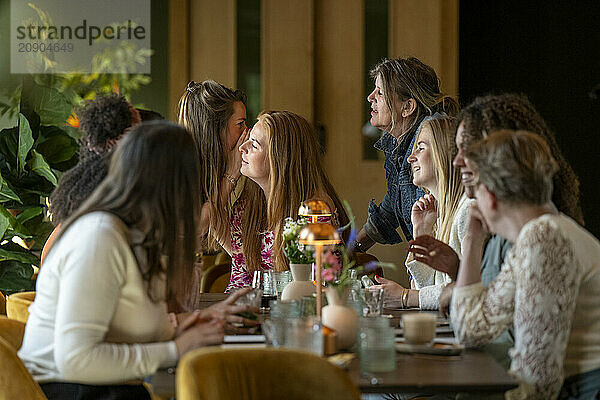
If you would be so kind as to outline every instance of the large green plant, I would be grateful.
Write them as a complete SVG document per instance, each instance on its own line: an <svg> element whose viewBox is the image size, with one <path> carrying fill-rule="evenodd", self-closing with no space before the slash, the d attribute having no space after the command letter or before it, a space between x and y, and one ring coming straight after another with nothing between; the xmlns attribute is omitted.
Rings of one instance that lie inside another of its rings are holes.
<svg viewBox="0 0 600 400"><path fill-rule="evenodd" d="M56 185L60 173L73 166L77 160L78 144L65 126L65 122L72 111L72 103L58 89L38 85L30 76L26 76L20 88L15 93L18 97L18 109L16 115L16 127L0 130L0 291L6 294L32 289L33 265L39 265L38 254L53 228L45 213L46 200Z"/></svg>

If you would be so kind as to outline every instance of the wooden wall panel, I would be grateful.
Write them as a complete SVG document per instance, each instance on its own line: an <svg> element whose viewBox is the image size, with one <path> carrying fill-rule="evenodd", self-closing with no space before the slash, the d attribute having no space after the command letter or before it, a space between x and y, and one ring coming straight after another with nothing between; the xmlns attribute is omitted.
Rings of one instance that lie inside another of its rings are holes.
<svg viewBox="0 0 600 400"><path fill-rule="evenodd" d="M435 69L442 82L442 89L448 93L454 95L458 94L458 0L389 0L390 10L389 16L390 36L390 57L398 57L415 56Z"/></svg>
<svg viewBox="0 0 600 400"><path fill-rule="evenodd" d="M314 116L314 0L262 0L262 39L261 43L262 59L261 71L262 85L262 103L264 109L283 109L295 112L305 117L311 122Z"/></svg>

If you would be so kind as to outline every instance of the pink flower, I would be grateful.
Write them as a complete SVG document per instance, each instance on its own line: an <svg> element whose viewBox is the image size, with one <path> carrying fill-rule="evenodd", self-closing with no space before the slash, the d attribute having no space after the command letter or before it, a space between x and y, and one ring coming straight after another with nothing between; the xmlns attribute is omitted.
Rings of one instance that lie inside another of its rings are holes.
<svg viewBox="0 0 600 400"><path fill-rule="evenodd" d="M322 271L322 278L327 282L333 282L335 279L335 275L332 269L326 269Z"/></svg>

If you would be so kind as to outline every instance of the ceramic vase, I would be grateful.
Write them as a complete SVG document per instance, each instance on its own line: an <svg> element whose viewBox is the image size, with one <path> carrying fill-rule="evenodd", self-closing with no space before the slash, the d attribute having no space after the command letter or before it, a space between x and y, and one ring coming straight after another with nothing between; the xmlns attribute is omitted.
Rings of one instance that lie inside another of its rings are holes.
<svg viewBox="0 0 600 400"><path fill-rule="evenodd" d="M286 301L293 301L291 300L301 301L304 296L311 296L317 291L311 279L312 264L290 264L290 268L293 280L293 281L286 285L281 294L281 300Z"/></svg>
<svg viewBox="0 0 600 400"><path fill-rule="evenodd" d="M327 287L326 293L328 305L322 308L322 324L334 330L336 334L336 344L337 350L342 350L351 348L356 341L358 324L358 315L353 309L345 305L347 294L347 290L340 296L337 289L333 287Z"/></svg>

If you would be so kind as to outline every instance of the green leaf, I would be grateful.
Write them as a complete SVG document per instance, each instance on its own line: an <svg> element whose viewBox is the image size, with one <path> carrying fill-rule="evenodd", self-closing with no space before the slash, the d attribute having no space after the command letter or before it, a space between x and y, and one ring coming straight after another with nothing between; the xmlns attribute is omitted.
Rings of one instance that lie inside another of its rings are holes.
<svg viewBox="0 0 600 400"><path fill-rule="evenodd" d="M14 261L7 261L3 262L0 262L0 291L8 295L18 292L32 290L34 286L34 282L32 281L33 271L31 264Z"/></svg>
<svg viewBox="0 0 600 400"><path fill-rule="evenodd" d="M40 121L42 125L52 125L63 126L71 113L72 107L67 100L65 96L56 89L35 85L28 94L28 102L32 108L40 117Z"/></svg>
<svg viewBox="0 0 600 400"><path fill-rule="evenodd" d="M0 261L16 261L27 264L39 264L39 258L34 255L27 252L23 252L11 251L0 248Z"/></svg>
<svg viewBox="0 0 600 400"><path fill-rule="evenodd" d="M3 206L0 206L0 239L4 238L4 235L6 231L10 225L10 220L9 216L12 217L8 212Z"/></svg>
<svg viewBox="0 0 600 400"><path fill-rule="evenodd" d="M0 220L7 219L9 224L8 227L4 231L4 233L1 239L5 239L9 240L16 235L21 237L27 239L31 237L30 233L27 228L16 219L4 206L0 206ZM7 232L10 232L10 235L7 235Z"/></svg>
<svg viewBox="0 0 600 400"><path fill-rule="evenodd" d="M41 214L42 214L43 210L42 207L38 206L34 206L25 209L15 217L19 223L24 223L29 220Z"/></svg>
<svg viewBox="0 0 600 400"><path fill-rule="evenodd" d="M51 165L69 160L77 153L78 147L77 142L73 139L65 132L53 126L55 132L52 136L39 143L36 147L36 151L43 155L45 160ZM46 131L46 127L42 127L42 131ZM59 133L55 131L61 131Z"/></svg>
<svg viewBox="0 0 600 400"><path fill-rule="evenodd" d="M16 201L22 204L22 200L20 198L8 185L8 184L0 174L0 203L12 200Z"/></svg>
<svg viewBox="0 0 600 400"><path fill-rule="evenodd" d="M18 141L16 159L16 163L18 171L24 171L25 161L29 152L32 147L34 142L31 129L30 128L29 123L25 116L21 112L19 115L19 124Z"/></svg>
<svg viewBox="0 0 600 400"><path fill-rule="evenodd" d="M57 186L57 179L50 168L50 167L41 154L34 150L32 150L32 156L28 162L28 166L30 167L33 172L45 178L54 185Z"/></svg>

